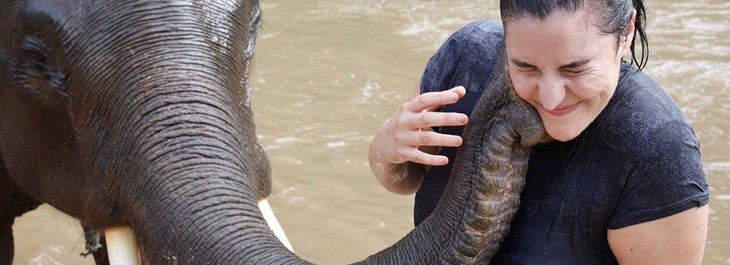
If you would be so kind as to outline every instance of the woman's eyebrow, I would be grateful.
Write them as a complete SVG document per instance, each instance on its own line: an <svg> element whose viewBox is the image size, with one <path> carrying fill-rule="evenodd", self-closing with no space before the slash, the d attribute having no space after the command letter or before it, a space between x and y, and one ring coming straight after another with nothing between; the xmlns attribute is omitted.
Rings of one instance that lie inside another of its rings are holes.
<svg viewBox="0 0 730 265"><path fill-rule="evenodd" d="M567 69L578 68L587 64L590 62L590 59L582 59L584 60L580 60L561 65L558 69ZM537 67L526 62L519 60L515 59L509 60L516 65L516 66L524 68L537 68Z"/></svg>
<svg viewBox="0 0 730 265"><path fill-rule="evenodd" d="M584 60L580 60L569 63L562 65L561 65L559 69L569 69L578 68L587 64L590 62L590 59L582 59Z"/></svg>

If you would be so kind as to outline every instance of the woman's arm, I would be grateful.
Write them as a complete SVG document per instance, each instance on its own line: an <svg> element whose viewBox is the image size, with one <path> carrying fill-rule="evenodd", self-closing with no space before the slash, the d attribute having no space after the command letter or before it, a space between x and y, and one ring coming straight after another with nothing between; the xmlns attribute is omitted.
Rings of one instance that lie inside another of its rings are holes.
<svg viewBox="0 0 730 265"><path fill-rule="evenodd" d="M447 165L449 159L444 156L434 155L439 146L457 147L461 145L462 139L458 136L435 133L430 127L445 126L461 126L467 123L467 116L460 113L444 113L435 111L442 106L455 103L467 93L463 87L457 87L444 91L419 94L418 86L408 101L393 114L380 128L371 142L369 150L369 161L371 170L380 184L387 190L399 194L412 194L418 189L429 166Z"/></svg>
<svg viewBox="0 0 730 265"><path fill-rule="evenodd" d="M696 207L667 217L614 230L609 229L607 233L609 245L620 264L700 264L703 257L708 225L708 205Z"/></svg>

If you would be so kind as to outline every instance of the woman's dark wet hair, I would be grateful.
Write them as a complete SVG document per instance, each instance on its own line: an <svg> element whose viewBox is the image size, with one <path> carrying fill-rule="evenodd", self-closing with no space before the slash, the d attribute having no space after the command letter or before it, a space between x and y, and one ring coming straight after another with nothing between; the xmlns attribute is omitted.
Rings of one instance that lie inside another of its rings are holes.
<svg viewBox="0 0 730 265"><path fill-rule="evenodd" d="M500 8L502 21L519 18L528 17L535 17L541 19L545 19L554 12L559 10L573 12L582 8L586 8L595 15L594 23L601 31L607 34L613 34L619 40L628 34L626 30L631 20L634 8L636 12L634 35L630 48L632 55L632 64L636 64L639 71L646 65L649 55L649 48L645 30L646 22L646 11L642 0L500 0ZM637 53L635 49L636 40L640 38L641 52L640 58L637 58Z"/></svg>

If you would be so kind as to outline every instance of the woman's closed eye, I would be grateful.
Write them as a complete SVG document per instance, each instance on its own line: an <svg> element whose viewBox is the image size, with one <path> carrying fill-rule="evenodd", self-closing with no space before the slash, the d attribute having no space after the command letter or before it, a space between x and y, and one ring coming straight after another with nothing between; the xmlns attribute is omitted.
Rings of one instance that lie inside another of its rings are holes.
<svg viewBox="0 0 730 265"><path fill-rule="evenodd" d="M517 66L516 69L521 72L525 72L530 73L528 72L533 72L537 71L537 68L533 67Z"/></svg>
<svg viewBox="0 0 730 265"><path fill-rule="evenodd" d="M520 72L529 73L533 73L538 71L537 67L531 64L518 60L510 60L511 64L510 67L514 66L515 69Z"/></svg>
<svg viewBox="0 0 730 265"><path fill-rule="evenodd" d="M581 74L587 72L587 69L579 68L571 68L567 69L563 69L562 71L568 74L572 75L576 75Z"/></svg>

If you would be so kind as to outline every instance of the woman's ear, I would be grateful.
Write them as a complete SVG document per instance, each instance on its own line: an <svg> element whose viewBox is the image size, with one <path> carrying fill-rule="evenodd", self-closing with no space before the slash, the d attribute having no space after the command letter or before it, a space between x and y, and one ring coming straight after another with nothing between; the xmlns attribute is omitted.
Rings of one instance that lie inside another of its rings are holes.
<svg viewBox="0 0 730 265"><path fill-rule="evenodd" d="M631 17L629 25L627 27L626 31L626 35L622 37L622 41L620 43L621 47L621 52L620 57L622 58L627 55L630 50L633 40L635 36L635 26L636 16L637 12L636 9L633 9L632 17Z"/></svg>

